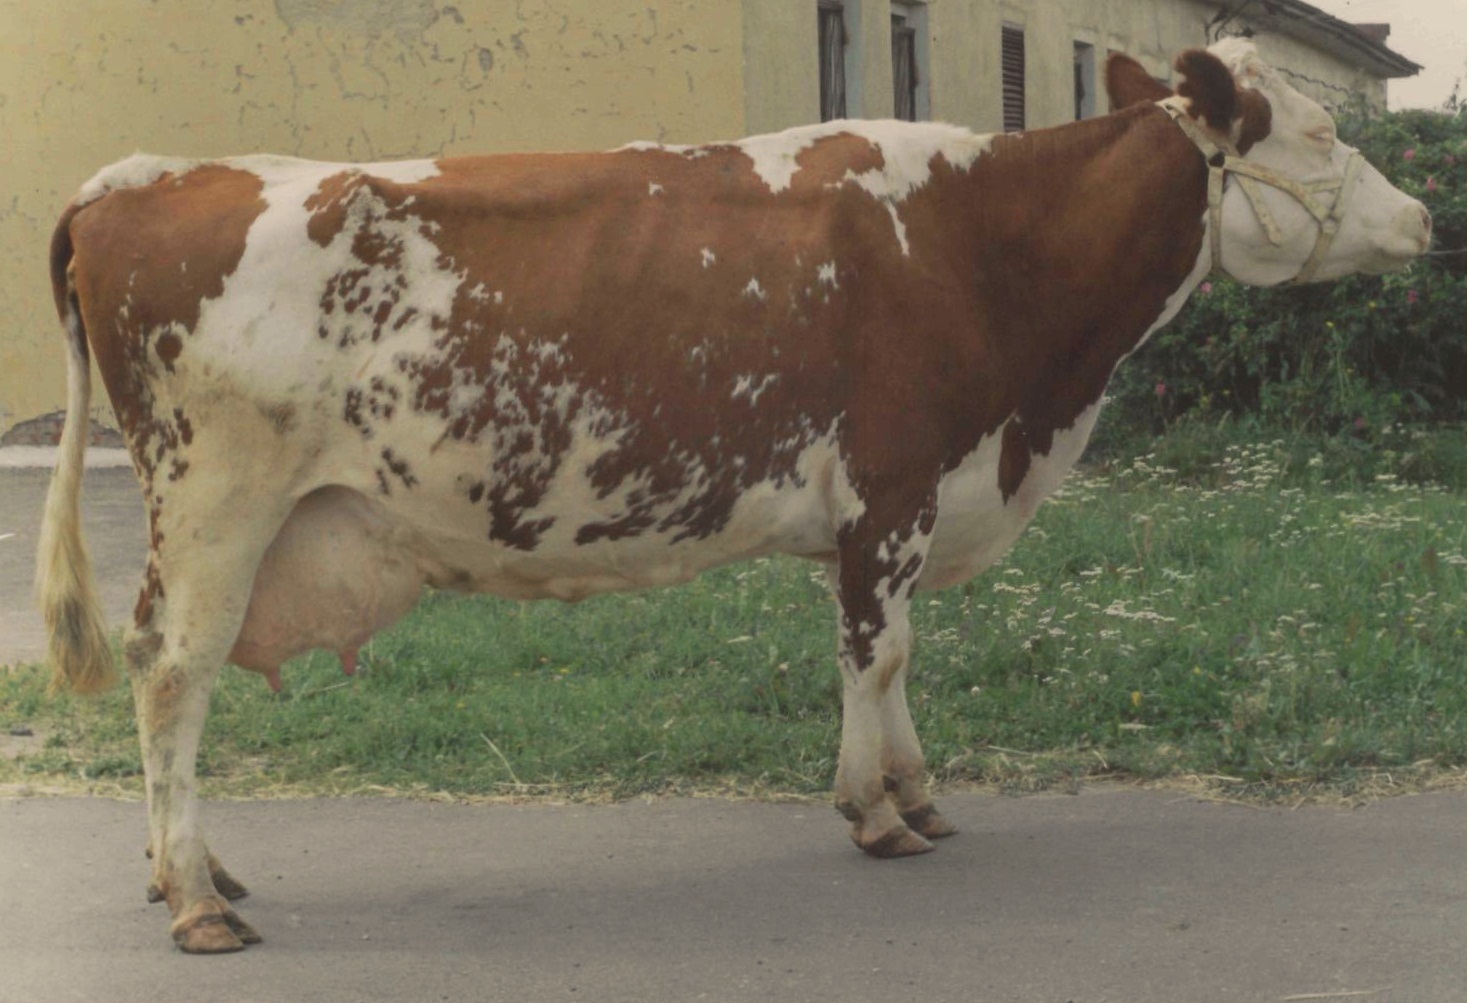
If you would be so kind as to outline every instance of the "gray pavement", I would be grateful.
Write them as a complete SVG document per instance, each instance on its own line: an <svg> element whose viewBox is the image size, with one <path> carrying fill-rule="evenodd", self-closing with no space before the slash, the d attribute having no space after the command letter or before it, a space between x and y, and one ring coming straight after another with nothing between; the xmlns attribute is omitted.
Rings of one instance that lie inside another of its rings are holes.
<svg viewBox="0 0 1469 1003"><path fill-rule="evenodd" d="M1204 802L1172 793L1103 786L1082 793L1014 799L968 794L942 800L963 831L924 857L874 862L852 849L829 806L661 799L610 806L452 805L366 800L210 804L204 814L214 850L254 893L238 905L266 942L241 954L214 958L184 956L170 948L165 907L145 905L144 807L98 799L0 800L0 999L11 1001L228 1001L232 1003L407 1001L1014 1001L1041 1003L1330 1000L1367 1003L1460 1003L1465 997L1464 796L1457 792L1405 797L1355 810L1267 809Z"/></svg>
<svg viewBox="0 0 1469 1003"><path fill-rule="evenodd" d="M254 893L239 906L267 939L241 955L195 959L170 948L165 908L144 904L146 824L142 805L94 798L0 798L0 1002L319 1001L868 1001L902 999L1055 1003L1345 1000L1366 1003L1433 1003L1465 999L1465 797L1462 790L1398 798L1359 808L1265 808L1200 801L1183 793L1101 785L1080 794L1014 798L955 793L940 802L963 831L926 857L870 861L846 843L843 823L827 805L668 799L608 806L452 805L369 799L209 804L203 817L214 849ZM37 656L44 643L30 603L31 558L46 473L8 468L0 455L0 665ZM86 524L113 624L124 622L142 566L144 517L129 470L89 471L84 498Z"/></svg>

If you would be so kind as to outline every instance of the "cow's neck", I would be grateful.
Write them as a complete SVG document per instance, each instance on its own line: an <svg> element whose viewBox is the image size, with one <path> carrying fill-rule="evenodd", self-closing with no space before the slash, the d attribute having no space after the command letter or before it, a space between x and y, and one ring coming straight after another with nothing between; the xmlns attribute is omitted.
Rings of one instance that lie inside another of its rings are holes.
<svg viewBox="0 0 1469 1003"><path fill-rule="evenodd" d="M1150 106L1107 118L1014 137L996 137L991 156L981 158L961 181L968 186L972 216L969 258L984 322L979 333L985 356L1000 360L1008 409L1025 425L1032 449L1047 453L1053 432L1068 428L1100 397L1113 370L1154 328L1169 320L1208 271L1203 255L1206 171L1197 151L1164 115Z"/></svg>

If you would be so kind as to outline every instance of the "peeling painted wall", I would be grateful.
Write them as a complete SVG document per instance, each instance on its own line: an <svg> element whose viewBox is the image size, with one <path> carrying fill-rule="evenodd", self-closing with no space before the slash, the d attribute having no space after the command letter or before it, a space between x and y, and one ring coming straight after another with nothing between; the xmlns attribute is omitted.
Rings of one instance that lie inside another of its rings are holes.
<svg viewBox="0 0 1469 1003"><path fill-rule="evenodd" d="M47 278L46 250L55 220L71 196L98 168L137 151L202 156L265 150L327 160L373 160L486 151L612 147L635 139L693 142L744 135L742 15L740 4L659 0L237 0L225 4L188 0L0 0L0 216L0 431L64 405L64 352ZM95 415L111 424L110 409L102 399Z"/></svg>

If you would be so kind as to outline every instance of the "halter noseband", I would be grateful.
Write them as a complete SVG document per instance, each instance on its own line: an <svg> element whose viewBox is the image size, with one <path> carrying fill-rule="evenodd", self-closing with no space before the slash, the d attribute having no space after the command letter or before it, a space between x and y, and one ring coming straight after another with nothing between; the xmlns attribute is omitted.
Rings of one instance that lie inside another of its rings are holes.
<svg viewBox="0 0 1469 1003"><path fill-rule="evenodd" d="M1318 236L1312 252L1289 284L1301 284L1312 280L1337 232L1352 188L1365 161L1359 151L1352 149L1342 175L1337 178L1303 183L1244 160L1228 140L1216 140L1194 123L1182 98L1175 96L1157 102L1203 153L1209 168L1208 189L1209 227L1213 270L1224 273L1221 256L1222 226L1222 201L1225 172L1235 174L1271 244L1281 246L1283 239L1282 232L1263 200L1260 184L1268 185L1287 193L1303 206L1318 224ZM1311 196L1335 191L1331 204L1325 208Z"/></svg>

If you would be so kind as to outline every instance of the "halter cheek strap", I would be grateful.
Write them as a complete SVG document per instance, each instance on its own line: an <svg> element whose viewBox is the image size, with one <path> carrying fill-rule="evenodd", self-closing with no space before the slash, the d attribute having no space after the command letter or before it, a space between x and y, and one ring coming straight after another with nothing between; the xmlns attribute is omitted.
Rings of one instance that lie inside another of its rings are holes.
<svg viewBox="0 0 1469 1003"><path fill-rule="evenodd" d="M1318 236L1313 250L1290 283L1299 284L1311 281L1320 266L1339 228L1349 197L1365 161L1357 150L1352 149L1341 177L1309 182L1300 182L1243 159L1231 143L1211 137L1192 120L1184 99L1174 96L1157 102L1202 152L1209 166L1208 197L1211 260L1215 272L1227 274L1222 265L1222 202L1226 173L1233 173L1272 245L1281 246L1284 236L1264 200L1260 184L1276 188L1292 196L1311 215L1318 225ZM1324 206L1316 200L1315 195L1333 192L1330 205Z"/></svg>

